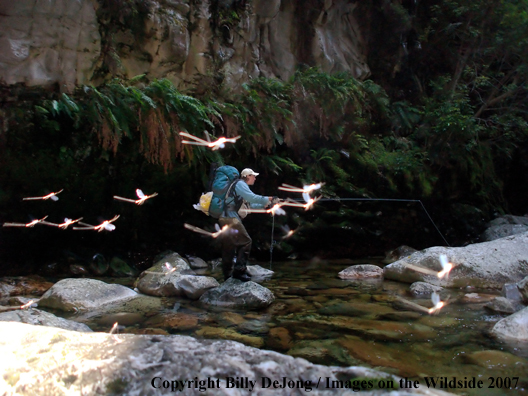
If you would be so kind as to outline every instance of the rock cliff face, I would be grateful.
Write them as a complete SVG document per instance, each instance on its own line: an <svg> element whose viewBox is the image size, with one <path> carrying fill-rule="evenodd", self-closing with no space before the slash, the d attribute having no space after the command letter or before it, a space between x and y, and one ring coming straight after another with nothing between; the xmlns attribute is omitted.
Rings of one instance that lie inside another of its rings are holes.
<svg viewBox="0 0 528 396"><path fill-rule="evenodd" d="M167 78L176 84L188 86L196 82L198 78L210 78L233 89L251 78L262 76L286 79L292 75L299 64L318 67L325 72L348 71L361 80L371 74L366 61L367 50L364 38L367 16L356 3L345 0L252 0L147 0L143 1L95 0L0 0L0 78L7 86L20 83L30 86L48 86L59 84L61 91L70 92L76 85L95 84L113 75L129 78L141 74L147 74L149 78Z"/></svg>

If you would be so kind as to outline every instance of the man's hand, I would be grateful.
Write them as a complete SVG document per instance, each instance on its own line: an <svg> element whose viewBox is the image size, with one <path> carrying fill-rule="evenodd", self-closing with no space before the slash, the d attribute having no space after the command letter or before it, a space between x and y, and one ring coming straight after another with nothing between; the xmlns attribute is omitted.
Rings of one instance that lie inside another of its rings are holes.
<svg viewBox="0 0 528 396"><path fill-rule="evenodd" d="M276 196L274 196L273 198L272 196L271 203L270 201L271 206L275 205L279 203L280 203L280 199Z"/></svg>

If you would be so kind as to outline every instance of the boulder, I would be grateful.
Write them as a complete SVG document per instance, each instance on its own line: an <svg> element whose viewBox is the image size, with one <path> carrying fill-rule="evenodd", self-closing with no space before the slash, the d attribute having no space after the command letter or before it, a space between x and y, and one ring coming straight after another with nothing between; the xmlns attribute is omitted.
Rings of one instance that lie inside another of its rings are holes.
<svg viewBox="0 0 528 396"><path fill-rule="evenodd" d="M218 306L235 309L260 309L269 306L274 300L274 295L270 290L252 281L244 282L230 277L229 279L216 288L209 290L202 295L199 300L202 304L207 305Z"/></svg>
<svg viewBox="0 0 528 396"><path fill-rule="evenodd" d="M492 335L502 340L509 341L517 341L524 342L528 341L528 307L523 309L501 320L495 324L491 331Z"/></svg>
<svg viewBox="0 0 528 396"><path fill-rule="evenodd" d="M528 216L521 216L505 215L495 219L488 223L487 227L483 234L481 238L484 241L490 241L509 236L522 233L528 232Z"/></svg>
<svg viewBox="0 0 528 396"><path fill-rule="evenodd" d="M19 310L0 313L0 321L19 322L34 325L49 326L73 331L86 332L90 332L92 331L87 325L58 317L48 312L37 309L31 309L29 310Z"/></svg>
<svg viewBox="0 0 528 396"><path fill-rule="evenodd" d="M384 268L384 277L387 279L410 283L421 281L445 287L459 287L472 286L480 288L502 288L505 283L515 283L521 280L528 272L528 232L487 242L452 248L444 247L432 247L415 253L410 256L390 264ZM439 259L440 255L446 255L449 261L455 266L449 275L440 279L435 275L421 272L407 265L420 267L437 272L442 270Z"/></svg>
<svg viewBox="0 0 528 396"><path fill-rule="evenodd" d="M394 375L368 368L351 366L346 362L346 367L318 365L301 359L271 351L256 349L234 341L218 340L200 340L187 336L154 335L145 331L145 335L94 333L80 333L49 327L3 322L0 326L0 373L0 387L8 394L58 395L66 392L71 395L92 394L158 395L170 392L171 386L185 395L203 393L219 395L249 394L262 396L271 394L281 396L296 394L325 395L332 393L343 395L356 395L352 389L329 389L324 385L326 378L331 381L382 379L393 386L373 391L377 395L403 396L412 394L435 396L446 395L450 393L432 389L410 389L397 390L400 378ZM264 387L266 378L273 381L293 380L296 388ZM229 387L229 381L253 380L254 388ZM339 345L335 345L332 352L337 356L343 348ZM199 382L177 381L196 378ZM360 348L356 349L365 353L369 348ZM163 388L163 381L167 381L168 389Z"/></svg>
<svg viewBox="0 0 528 396"><path fill-rule="evenodd" d="M382 262L385 264L389 264L394 262L400 259L410 255L416 252L417 252L417 250L411 247L404 245L401 246L393 250L386 252L386 255Z"/></svg>
<svg viewBox="0 0 528 396"><path fill-rule="evenodd" d="M206 291L219 285L215 278L204 276L196 276L185 259L176 253L171 253L158 260L152 267L141 273L136 283L137 289L145 294L155 296L183 296L192 299L197 299Z"/></svg>
<svg viewBox="0 0 528 396"><path fill-rule="evenodd" d="M343 270L338 274L339 278L344 279L355 279L378 278L383 278L383 269L378 266L369 264L360 264L358 265L354 265Z"/></svg>
<svg viewBox="0 0 528 396"><path fill-rule="evenodd" d="M109 304L131 299L137 296L136 292L124 286L115 284L108 284L99 280L89 279L63 279L52 286L42 297L39 301L39 306L52 308L64 311L84 311L93 310Z"/></svg>
<svg viewBox="0 0 528 396"><path fill-rule="evenodd" d="M491 301L484 306L487 310L501 314L512 314L517 311L516 307L511 301L504 297L496 297Z"/></svg>
<svg viewBox="0 0 528 396"><path fill-rule="evenodd" d="M202 259L198 257L192 256L187 256L187 259L191 268L193 269L197 269L208 268L208 264Z"/></svg>
<svg viewBox="0 0 528 396"><path fill-rule="evenodd" d="M522 289L523 282L528 282L528 277L527 277L520 282L516 284L512 284L510 283L504 284L502 289L501 290L501 295L506 298L516 303L520 303L523 299L520 289ZM528 293L528 288L527 291Z"/></svg>
<svg viewBox="0 0 528 396"><path fill-rule="evenodd" d="M263 279L271 277L274 273L274 271L264 268L259 265L250 265L252 266L247 266L247 273L254 279Z"/></svg>

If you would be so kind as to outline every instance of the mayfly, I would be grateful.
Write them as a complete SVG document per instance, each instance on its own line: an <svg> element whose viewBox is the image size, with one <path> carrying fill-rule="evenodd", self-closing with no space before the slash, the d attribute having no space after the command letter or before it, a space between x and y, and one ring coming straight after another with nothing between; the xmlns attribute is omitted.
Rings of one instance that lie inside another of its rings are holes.
<svg viewBox="0 0 528 396"><path fill-rule="evenodd" d="M213 233L207 231L195 226L186 223L185 222L184 227L192 231L199 233L203 235L209 236L213 238L216 238L226 231L230 228L229 225L224 225L221 229L218 224L215 224L215 228L217 231Z"/></svg>
<svg viewBox="0 0 528 396"><path fill-rule="evenodd" d="M83 227L73 227L73 230L96 230L100 232L104 230L109 231L113 231L117 227L113 224L111 224L111 223L117 220L120 216L121 215L117 215L112 218L113 219L103 221L102 223L96 226L91 225L86 223L81 222L77 223Z"/></svg>
<svg viewBox="0 0 528 396"><path fill-rule="evenodd" d="M5 223L4 222L3 227L22 227L31 228L35 226L35 225L39 223L43 223L44 221L48 216L42 217L44 218L34 220L29 223Z"/></svg>
<svg viewBox="0 0 528 396"><path fill-rule="evenodd" d="M62 189L59 191L50 193L50 194L44 196L34 197L27 197L22 199L25 200L46 200L50 199L53 201L57 201L60 199L56 196L64 190Z"/></svg>
<svg viewBox="0 0 528 396"><path fill-rule="evenodd" d="M145 195L142 191L141 189L136 189L136 193L139 199L135 200L133 199L124 198L119 196L113 196L114 199L122 201L134 203L138 205L142 205L146 200L154 197L158 195L158 193L154 193L149 195Z"/></svg>
<svg viewBox="0 0 528 396"><path fill-rule="evenodd" d="M205 140L197 137L186 132L179 132L180 136L190 139L192 139L191 141L187 140L182 140L182 143L185 144L195 145L209 147L214 151L225 147L225 143L235 143L241 137L240 135L233 138L228 138L222 137L217 140L213 142L209 141L209 135L206 131L206 136L208 140Z"/></svg>

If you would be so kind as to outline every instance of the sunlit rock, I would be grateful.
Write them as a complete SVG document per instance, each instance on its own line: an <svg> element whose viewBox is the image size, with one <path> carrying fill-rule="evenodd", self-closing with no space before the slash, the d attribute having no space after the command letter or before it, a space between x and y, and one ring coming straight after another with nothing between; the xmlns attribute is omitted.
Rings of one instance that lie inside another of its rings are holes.
<svg viewBox="0 0 528 396"><path fill-rule="evenodd" d="M41 85L48 86L58 83L63 91L72 91L76 85L89 84L93 73L93 68L101 49L101 39L93 1L87 0L51 2L44 3L34 0L18 0L10 2L3 1L1 5L1 17L2 31L0 35L0 73L4 82L8 84L22 83L30 86Z"/></svg>
<svg viewBox="0 0 528 396"><path fill-rule="evenodd" d="M218 287L208 290L201 296L199 301L204 305L208 305L235 308L247 308L260 309L269 306L274 300L273 293L268 289L254 282L242 282L234 278L230 278Z"/></svg>
<svg viewBox="0 0 528 396"><path fill-rule="evenodd" d="M39 306L52 308L64 311L82 311L93 310L107 305L113 303L133 298L137 296L136 292L124 286L115 284L108 284L99 280L87 279L63 279L52 286L42 297L39 302Z"/></svg>
<svg viewBox="0 0 528 396"><path fill-rule="evenodd" d="M527 307L501 320L495 324L490 333L497 338L509 341L509 340L520 341L524 342L528 341L528 307Z"/></svg>
<svg viewBox="0 0 528 396"><path fill-rule="evenodd" d="M262 388L262 377L279 380L283 377L310 382L310 394L323 396L329 391L317 386L318 378L343 381L356 378L392 380L395 384L399 384L399 377L365 367L354 367L349 364L325 366L311 363L304 359L298 359L278 353L249 347L237 342L221 340L200 340L186 336L142 335L125 334L113 335L105 333L79 333L49 327L3 322L0 326L0 370L3 374L0 378L0 388L9 394L30 394L47 395L64 394L65 380L68 384L67 393L73 395L107 393L154 395L165 389L153 389L152 382L154 377L171 380L180 379L214 379L219 378L219 387L212 388L209 384L207 393L221 395L233 394L233 388L227 388L226 377L245 377L257 381L252 394L267 395L271 390ZM336 344L329 355L332 362L338 361L339 353L348 362L353 361L340 345ZM273 389L273 395L292 395L292 389ZM399 395L398 391L388 389L376 391L377 394ZM428 389L427 395L445 395L445 392ZM186 387L182 394L194 394L196 390ZM354 392L341 390L339 394L355 394ZM311 349L317 349L315 342Z"/></svg>
<svg viewBox="0 0 528 396"><path fill-rule="evenodd" d="M410 256L390 264L384 268L384 278L409 283L421 281L445 287L461 287L472 286L482 288L490 288L501 289L505 283L514 283L520 281L528 271L528 232L487 242L452 248L444 247L432 247L415 253ZM421 272L415 268L408 266L421 267L438 274L442 269L439 258L443 254L455 266L448 275L440 278L436 275Z"/></svg>
<svg viewBox="0 0 528 396"><path fill-rule="evenodd" d="M58 317L48 312L37 309L32 309L28 310L19 310L0 313L0 321L7 321L18 322L35 325L55 327L68 330L83 332L90 332L92 331L87 325Z"/></svg>
<svg viewBox="0 0 528 396"><path fill-rule="evenodd" d="M378 266L369 264L361 264L357 265L354 265L343 270L337 275L342 279L354 279L375 278L379 278L383 277L383 269Z"/></svg>

